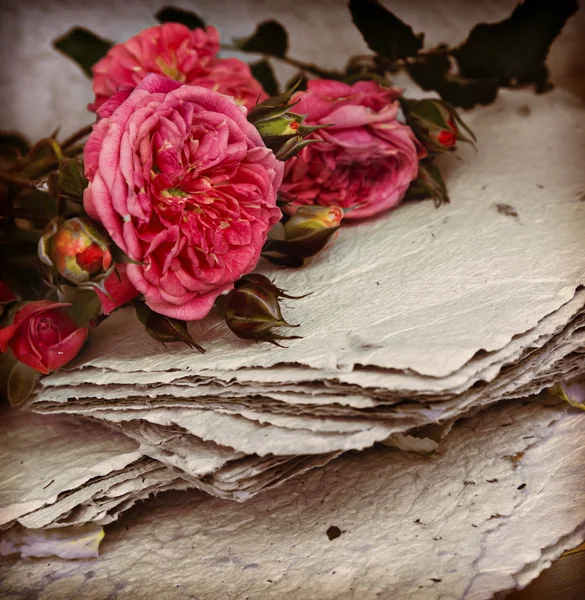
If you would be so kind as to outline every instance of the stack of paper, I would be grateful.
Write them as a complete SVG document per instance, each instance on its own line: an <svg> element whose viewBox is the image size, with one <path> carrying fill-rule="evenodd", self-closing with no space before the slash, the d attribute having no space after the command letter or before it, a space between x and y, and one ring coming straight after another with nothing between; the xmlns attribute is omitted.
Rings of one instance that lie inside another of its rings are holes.
<svg viewBox="0 0 585 600"><path fill-rule="evenodd" d="M236 340L217 314L193 325L192 336L208 350L204 356L178 345L168 349L149 338L129 309L117 311L98 328L87 353L77 365L44 379L31 408L40 413L65 413L99 419L139 443L141 453L172 468L179 476L213 495L241 500L349 450L362 449L382 441L409 449L430 450L455 419L496 401L533 394L583 369L585 342L585 263L582 256L585 225L585 173L582 162L585 133L584 106L559 90L539 97L527 92L504 92L497 103L469 114L468 121L478 138L478 152L468 146L443 161L453 204L436 210L430 202L407 205L378 219L345 227L332 247L303 270L288 270L262 266L278 285L293 294L312 294L287 306L286 318L300 324L301 338L282 348Z"/></svg>
<svg viewBox="0 0 585 600"><path fill-rule="evenodd" d="M244 503L229 502L196 492L166 493L126 514L123 522L110 525L98 560L70 562L53 559L0 564L0 575L4 597L21 597L32 592L48 600L76 597L101 599L116 596L134 598L273 598L277 599L402 598L430 600L448 597L488 600L497 592L525 585L566 549L578 546L585 537L585 516L583 466L583 414L566 403L550 405L535 397L529 402L503 403L455 425L436 456L416 455L382 447L344 455L330 466ZM38 552L39 544L30 547L35 532L28 532L26 552ZM76 530L76 542L87 529Z"/></svg>

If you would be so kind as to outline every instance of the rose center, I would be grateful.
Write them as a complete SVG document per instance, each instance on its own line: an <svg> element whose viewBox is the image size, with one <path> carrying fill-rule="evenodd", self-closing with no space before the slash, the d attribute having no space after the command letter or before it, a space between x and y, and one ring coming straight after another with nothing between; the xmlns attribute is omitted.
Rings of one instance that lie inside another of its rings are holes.
<svg viewBox="0 0 585 600"><path fill-rule="evenodd" d="M165 61L161 56L158 56L155 61L158 67L164 75L182 83L186 82L186 78L185 74L180 71L177 65L173 62L170 64Z"/></svg>
<svg viewBox="0 0 585 600"><path fill-rule="evenodd" d="M59 343L61 339L60 333L57 324L52 319L44 317L39 320L37 324L36 332L40 343L46 347L52 346Z"/></svg>

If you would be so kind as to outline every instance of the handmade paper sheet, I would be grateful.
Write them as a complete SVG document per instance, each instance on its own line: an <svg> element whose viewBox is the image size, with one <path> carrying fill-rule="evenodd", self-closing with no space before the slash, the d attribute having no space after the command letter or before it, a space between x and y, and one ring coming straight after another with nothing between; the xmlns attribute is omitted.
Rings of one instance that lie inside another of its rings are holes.
<svg viewBox="0 0 585 600"><path fill-rule="evenodd" d="M46 600L82 593L88 600L106 597L113 593L144 598L215 598L226 594L254 598L304 598L318 596L324 600L357 597L431 599L449 596L487 600L497 592L526 584L566 548L578 545L585 537L585 509L578 499L585 492L582 475L583 411L535 400L502 405L456 425L436 456L422 456L383 448L342 457L330 465L240 505L195 493L162 495L125 520L123 524L109 529L98 561L72 563L53 559L29 564L16 563L1 569L5 594L9 599L32 589ZM542 515L549 515L546 528L542 526Z"/></svg>

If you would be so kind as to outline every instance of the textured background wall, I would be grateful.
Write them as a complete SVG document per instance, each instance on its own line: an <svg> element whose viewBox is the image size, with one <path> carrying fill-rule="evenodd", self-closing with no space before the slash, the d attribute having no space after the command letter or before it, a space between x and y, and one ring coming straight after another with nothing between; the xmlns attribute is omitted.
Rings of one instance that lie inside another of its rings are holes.
<svg viewBox="0 0 585 600"><path fill-rule="evenodd" d="M92 121L85 107L92 98L90 83L76 66L51 48L51 41L75 25L83 25L114 41L124 41L142 29L155 24L154 12L167 4L197 11L207 22L218 26L225 43L233 37L249 35L260 20L276 17L290 32L291 55L301 60L310 60L328 67L341 67L350 54L367 52L367 48L351 21L345 0L104 0L93 2L85 0L0 0L0 129L20 129L33 138L48 134L59 123L65 134ZM479 21L496 21L507 16L515 5L517 0L386 0L385 4L416 29L427 33L427 46L442 41L456 43L464 39L472 26ZM550 64L556 82L585 96L585 86L582 81L585 70L585 18L582 10L568 24L551 51ZM283 78L292 75L293 70L280 68L278 72Z"/></svg>

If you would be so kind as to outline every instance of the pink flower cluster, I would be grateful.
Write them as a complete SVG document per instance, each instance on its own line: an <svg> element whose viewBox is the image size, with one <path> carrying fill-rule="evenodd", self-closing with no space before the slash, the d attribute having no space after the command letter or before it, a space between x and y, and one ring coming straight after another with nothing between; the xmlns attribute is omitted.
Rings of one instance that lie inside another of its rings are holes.
<svg viewBox="0 0 585 600"><path fill-rule="evenodd" d="M191 30L180 23L167 23L146 29L126 42L112 47L105 56L92 67L95 101L89 108L94 111L120 89L135 88L150 72L168 77L182 84L201 86L233 97L237 103L249 109L267 97L260 83L252 76L249 66L244 62L235 58L220 59L216 56L220 48L218 31L213 27Z"/></svg>

